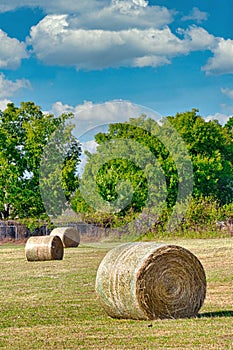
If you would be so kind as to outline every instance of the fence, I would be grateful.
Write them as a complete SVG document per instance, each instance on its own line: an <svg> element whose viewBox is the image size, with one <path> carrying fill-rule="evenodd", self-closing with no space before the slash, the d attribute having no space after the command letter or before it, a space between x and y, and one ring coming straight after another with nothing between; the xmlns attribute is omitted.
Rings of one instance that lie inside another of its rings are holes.
<svg viewBox="0 0 233 350"><path fill-rule="evenodd" d="M17 226L13 225L8 225L2 226L1 224L0 229L0 239L3 240L9 238L16 239L17 241L18 237L18 231Z"/></svg>
<svg viewBox="0 0 233 350"><path fill-rule="evenodd" d="M80 233L81 238L84 240L97 240L102 238L106 238L110 236L119 237L126 235L131 231L128 225L117 228L104 227L94 224L90 224L83 222L54 222L55 227L75 227ZM12 239L17 240L23 240L30 236L34 236L49 235L52 229L53 228L49 228L47 224L43 222L38 222L38 227L33 230L29 230L26 226L22 224L12 220L13 221L0 221L0 240ZM134 235L141 235L141 226L139 225L138 227L134 226L133 233L134 231Z"/></svg>
<svg viewBox="0 0 233 350"><path fill-rule="evenodd" d="M0 221L0 241L2 240L6 240L10 239L15 240L23 240L28 237L32 235L46 235L50 233L47 224L45 224L31 231L24 225L18 222L13 220L8 220L10 221Z"/></svg>
<svg viewBox="0 0 233 350"><path fill-rule="evenodd" d="M125 225L115 228L107 227L109 226L104 227L94 224L87 223L83 222L56 222L56 227L75 227L80 233L81 238L85 240L85 239L90 240L98 240L98 239L110 237L119 238L123 236L131 234L130 233L130 232L135 236L140 236L142 231L142 225L134 225L133 228L134 229L130 228L129 224L125 224Z"/></svg>

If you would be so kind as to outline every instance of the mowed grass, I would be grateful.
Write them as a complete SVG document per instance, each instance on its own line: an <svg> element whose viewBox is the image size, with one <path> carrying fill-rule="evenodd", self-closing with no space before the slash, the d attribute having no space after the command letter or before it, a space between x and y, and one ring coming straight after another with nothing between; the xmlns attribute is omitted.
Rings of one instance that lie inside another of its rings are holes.
<svg viewBox="0 0 233 350"><path fill-rule="evenodd" d="M95 290L95 279L98 266L102 259L109 250L118 243L102 243L82 244L77 248L66 249L63 261L31 262L25 260L24 245L0 245L0 348L7 349L114 349L233 349L233 238L228 239L188 240L174 240L168 242L180 245L189 249L200 259L206 271L208 286L206 299L198 317L189 319L143 321L113 319L107 316L96 299Z"/></svg>

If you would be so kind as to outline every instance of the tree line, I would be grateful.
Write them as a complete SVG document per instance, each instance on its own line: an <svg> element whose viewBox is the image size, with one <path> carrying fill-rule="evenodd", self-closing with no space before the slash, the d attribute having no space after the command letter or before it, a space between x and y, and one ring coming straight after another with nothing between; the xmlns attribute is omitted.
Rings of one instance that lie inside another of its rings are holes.
<svg viewBox="0 0 233 350"><path fill-rule="evenodd" d="M95 140L98 145L95 155L86 151L87 162L81 178L77 171L81 155L81 145L72 134L72 114L63 114L58 117L42 112L41 108L32 102L22 102L18 108L11 102L5 110L0 112L0 214L2 219L48 218L48 210L44 202L49 203L49 209L53 215L58 215L66 209L66 203L69 202L73 210L78 213L81 219L88 222L97 222L101 225L119 225L131 220L141 212L145 206L156 205L158 209L157 215L164 220L170 215L177 201L180 185L190 187L190 161L192 168L192 180L191 203L214 203L215 207L223 208L222 212L229 214L232 210L233 188L233 117L229 118L226 124L222 125L216 120L206 121L196 109L164 118L159 122L142 115L137 118L131 118L128 122L110 124L107 132L95 134ZM179 142L174 143L174 129L185 144L185 152ZM182 172L176 167L182 162ZM163 207L159 209L160 202L163 202ZM161 123L163 127L161 137Z"/></svg>

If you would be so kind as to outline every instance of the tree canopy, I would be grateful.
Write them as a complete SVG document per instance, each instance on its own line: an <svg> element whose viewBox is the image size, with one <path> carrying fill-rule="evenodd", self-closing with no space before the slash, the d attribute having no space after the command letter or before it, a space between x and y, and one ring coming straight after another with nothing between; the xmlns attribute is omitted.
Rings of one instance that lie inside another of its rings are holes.
<svg viewBox="0 0 233 350"><path fill-rule="evenodd" d="M196 109L164 118L159 122L142 115L127 122L110 124L107 132L95 134L95 140L98 145L96 153L86 152L87 162L80 182L76 167L80 163L81 146L72 134L71 114L63 114L58 117L42 112L40 107L31 102L22 102L18 108L11 102L4 111L0 111L0 211L1 219L27 218L41 217L48 214L57 215L63 212L68 202L71 202L72 208L79 213L87 213L93 222L97 211L104 220L114 217L120 219L135 217L146 208L147 212L153 211L157 219L167 211L168 216L178 212L177 203L185 205L185 199L191 196L195 199L212 198L222 206L233 201L233 116L223 126L216 120L207 121L199 115Z"/></svg>
<svg viewBox="0 0 233 350"><path fill-rule="evenodd" d="M194 174L194 188L193 195L196 197L204 196L205 197L210 196L220 201L221 204L230 203L233 199L233 132L232 130L233 118L232 116L223 127L217 120L205 121L202 117L197 114L199 110L193 109L191 112L179 113L174 117L168 117L169 121L173 124L176 129L186 143L193 164Z"/></svg>
<svg viewBox="0 0 233 350"><path fill-rule="evenodd" d="M127 122L110 124L108 132L95 135L95 140L98 144L96 154L87 153L87 164L83 174L84 181L86 185L85 189L88 193L88 201L84 192L77 191L76 195L73 199L73 208L80 212L88 212L93 213L93 208L98 209L97 197L110 205L115 204L124 192L129 201L115 214L122 216L132 213L140 213L147 202L150 190L149 185L150 177L157 177L157 182L153 185L157 186L157 203L159 203L159 195L166 203L166 209L171 212L178 200L180 187L183 187L183 196L190 191L193 198L211 197L222 205L233 202L233 116L224 126L215 120L207 121L199 115L197 108L191 111L178 113L174 116L168 116L158 123L142 114L139 118L134 118ZM152 165L149 155L150 152L156 160L161 172L155 171ZM89 190L86 179L94 179ZM137 157L145 158L143 165L137 161ZM144 147L143 153L137 149ZM123 144L122 140L129 141ZM174 130L179 134L179 139ZM185 146L180 144L184 141ZM121 187L122 192L118 192ZM190 169L190 161L192 165Z"/></svg>
<svg viewBox="0 0 233 350"><path fill-rule="evenodd" d="M39 217L46 213L40 190L40 183L41 161L43 157L44 149L57 130L62 130L66 136L66 146L63 151L63 155L62 175L59 181L62 181L65 194L68 199L77 186L78 179L76 173L76 169L81 151L80 145L70 133L71 127L65 124L72 115L64 114L58 117L54 117L54 115L43 113L40 107L31 102L22 102L19 108L10 102L5 110L0 112L0 214L2 219L8 219L34 217ZM52 161L47 161L48 173L48 177L43 178L44 183L51 181L51 165ZM51 193L52 188L50 185L50 197L56 197L55 191ZM61 142L61 138L56 140L58 147Z"/></svg>

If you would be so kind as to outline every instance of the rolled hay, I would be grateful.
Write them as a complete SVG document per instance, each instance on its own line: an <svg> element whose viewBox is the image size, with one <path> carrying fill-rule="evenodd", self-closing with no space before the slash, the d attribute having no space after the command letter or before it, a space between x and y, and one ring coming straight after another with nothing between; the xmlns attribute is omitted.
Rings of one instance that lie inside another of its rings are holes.
<svg viewBox="0 0 233 350"><path fill-rule="evenodd" d="M50 236L59 236L63 244L64 248L72 247L76 247L79 245L80 241L80 236L79 232L76 228L72 227L57 227L51 231Z"/></svg>
<svg viewBox="0 0 233 350"><path fill-rule="evenodd" d="M57 236L33 236L28 239L26 243L25 250L26 259L29 261L36 261L57 260L61 260L63 259L64 249L61 239Z"/></svg>
<svg viewBox="0 0 233 350"><path fill-rule="evenodd" d="M100 264L97 272L95 289L99 300L107 314L112 317L117 318L147 320L151 320L159 318L177 318L192 317L196 315L203 304L206 293L206 278L204 268L196 256L186 249L175 245L160 244L148 242L136 242L121 245L109 251Z"/></svg>

